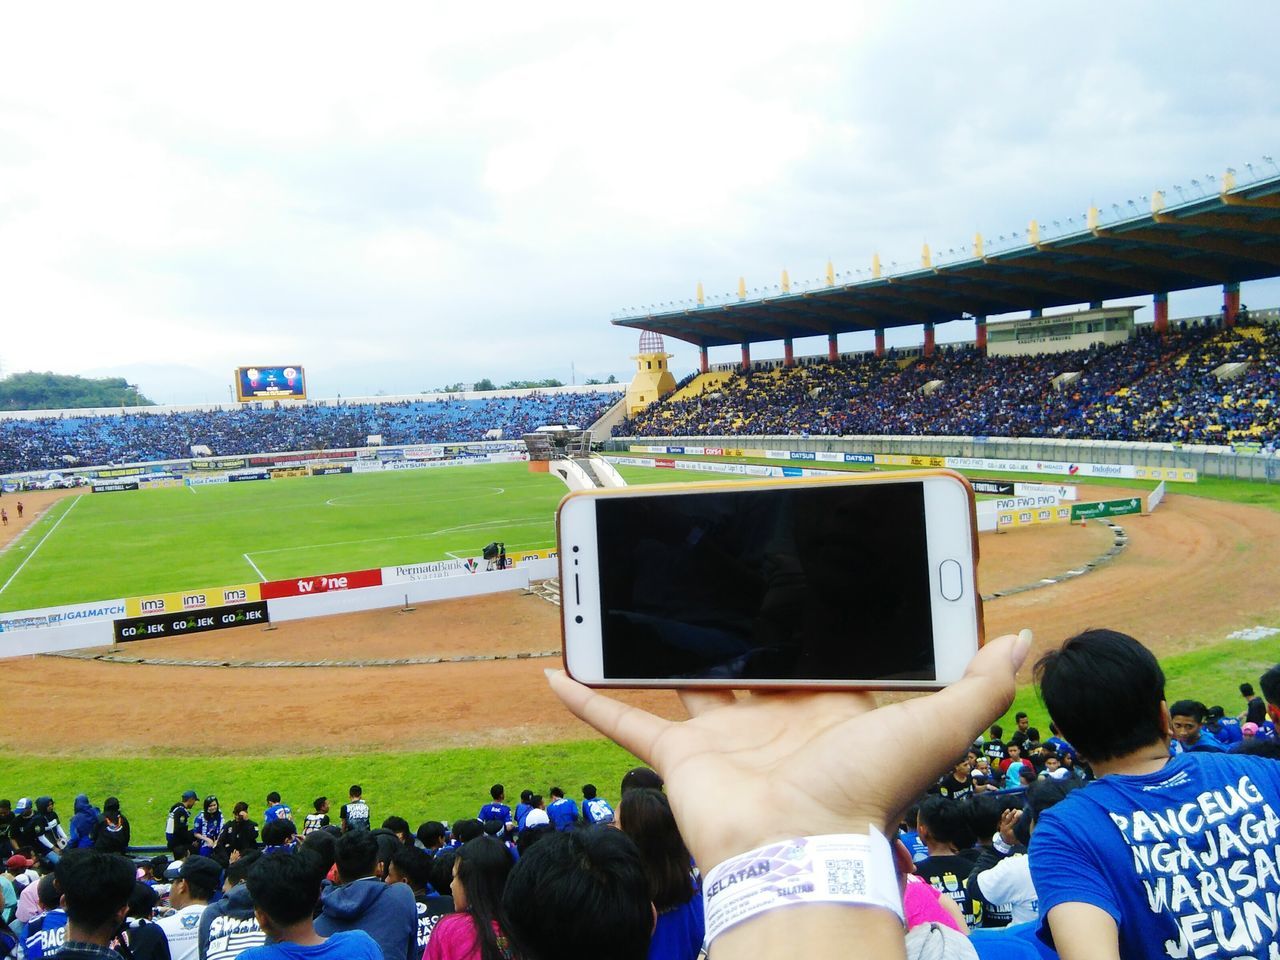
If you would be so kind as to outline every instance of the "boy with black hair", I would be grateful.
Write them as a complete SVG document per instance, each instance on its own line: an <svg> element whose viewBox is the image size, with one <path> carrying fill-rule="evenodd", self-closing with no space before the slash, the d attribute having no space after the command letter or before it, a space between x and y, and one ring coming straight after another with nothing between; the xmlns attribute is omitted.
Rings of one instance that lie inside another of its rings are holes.
<svg viewBox="0 0 1280 960"><path fill-rule="evenodd" d="M56 955L63 960L120 960L120 954L109 948L122 927L135 882L135 869L130 861L118 855L101 853L91 849L77 849L66 852L59 860L54 872L68 918L66 941Z"/></svg>
<svg viewBox="0 0 1280 960"><path fill-rule="evenodd" d="M252 867L262 855L259 851L251 850L241 855L226 868L223 888L224 896L207 907L202 913L198 928L199 960L233 960L244 951L264 943L266 935L257 920L252 900L245 882Z"/></svg>
<svg viewBox="0 0 1280 960"><path fill-rule="evenodd" d="M597 789L593 784L587 784L582 787L583 802L582 807L582 814L584 822L589 825L606 824L612 824L615 819L614 810L606 800L598 796Z"/></svg>
<svg viewBox="0 0 1280 960"><path fill-rule="evenodd" d="M568 831L578 822L578 811L576 803L571 799L566 797L563 790L558 786L554 786L550 788L551 801L547 805L546 811L552 825L557 831Z"/></svg>
<svg viewBox="0 0 1280 960"><path fill-rule="evenodd" d="M1198 701L1188 700L1180 700L1169 706L1170 724L1170 731L1177 742L1174 748L1176 752L1224 752L1226 748L1210 734L1202 730L1206 712L1204 704Z"/></svg>
<svg viewBox="0 0 1280 960"><path fill-rule="evenodd" d="M974 786L971 776L971 771L966 758L961 758L954 765L951 771L939 783L937 791L941 797L958 800L971 796L974 792Z"/></svg>
<svg viewBox="0 0 1280 960"><path fill-rule="evenodd" d="M291 808L282 802L280 792L272 791L266 796L267 807L264 813L264 826L274 820L292 820Z"/></svg>
<svg viewBox="0 0 1280 960"><path fill-rule="evenodd" d="M289 819L276 819L267 821L262 830L263 853L287 852L291 851L297 843L296 825Z"/></svg>
<svg viewBox="0 0 1280 960"><path fill-rule="evenodd" d="M370 830L370 811L368 805L363 799L361 786L357 784L349 787L349 801L340 808L340 818L343 831L362 830Z"/></svg>
<svg viewBox="0 0 1280 960"><path fill-rule="evenodd" d="M961 853L973 847L975 839L964 803L938 796L929 796L921 803L917 817L917 828L920 839L928 850L930 856L916 864L916 873L942 895L951 897L960 907L970 929L979 925L981 918L981 907L966 891L964 885L972 869L973 860Z"/></svg>
<svg viewBox="0 0 1280 960"><path fill-rule="evenodd" d="M1246 703L1245 711L1240 715L1243 722L1250 722L1261 725L1267 718L1267 707L1262 698L1256 695L1252 683L1245 682L1240 684L1239 690ZM1266 689L1264 684L1264 694Z"/></svg>
<svg viewBox="0 0 1280 960"><path fill-rule="evenodd" d="M431 881L433 857L425 852L413 847L402 847L394 851L385 882L389 884L402 883L408 886L413 893L417 908L416 950L421 954L426 949L432 930L441 918L455 909L452 897L439 895L433 890Z"/></svg>
<svg viewBox="0 0 1280 960"><path fill-rule="evenodd" d="M410 831L407 819L393 815L384 819L380 829L388 831L394 834L399 842L404 845L412 845L414 841L414 836Z"/></svg>
<svg viewBox="0 0 1280 960"><path fill-rule="evenodd" d="M246 882L258 923L271 942L245 950L239 957L247 960L383 960L378 946L368 934L358 929L336 932L327 937L318 931L312 920L313 909L320 893L322 878L319 865L309 851L301 850L291 855L277 854L261 856L250 870Z"/></svg>
<svg viewBox="0 0 1280 960"><path fill-rule="evenodd" d="M326 888L321 898L321 911L315 922L315 932L326 935L348 930L363 930L373 937L381 951L383 960L417 960L421 955L416 949L418 912L413 893L405 884L385 884L375 875L379 853L378 838L370 831L357 829L343 834L336 843L335 860L338 873L338 885Z"/></svg>
<svg viewBox="0 0 1280 960"><path fill-rule="evenodd" d="M1028 738L1028 732L1030 728L1030 722L1027 713L1023 711L1018 711L1015 716L1016 729L1009 739L1009 745L1016 745L1023 747ZM1026 752L1024 747L1022 752Z"/></svg>
<svg viewBox="0 0 1280 960"><path fill-rule="evenodd" d="M489 820L496 820L504 824L511 822L511 809L505 802L505 789L501 783L493 785L490 789L490 802L483 805L480 809L477 819L482 823Z"/></svg>
<svg viewBox="0 0 1280 960"><path fill-rule="evenodd" d="M524 823L524 830L532 830L542 826L546 826L551 823L543 804L543 797L538 794L532 794L529 809L526 813Z"/></svg>
<svg viewBox="0 0 1280 960"><path fill-rule="evenodd" d="M1204 729L1228 750L1235 744L1240 742L1243 738L1239 723L1233 718L1225 717L1225 708L1220 705L1215 705L1208 708L1205 717Z"/></svg>
<svg viewBox="0 0 1280 960"><path fill-rule="evenodd" d="M172 960L195 960L199 950L199 930L203 912L221 886L222 880L222 867L211 858L199 855L191 855L183 860L178 868L178 875L170 887L169 902L176 912L159 920L158 924L167 939Z"/></svg>
<svg viewBox="0 0 1280 960"><path fill-rule="evenodd" d="M58 953L66 941L68 918L66 912L60 905L61 896L54 874L48 874L36 882L38 904L43 912L27 923L23 943L26 960L40 960Z"/></svg>
<svg viewBox="0 0 1280 960"><path fill-rule="evenodd" d="M427 821L420 825L416 833L417 840L426 851L434 851L444 847L448 831L444 824L438 821Z"/></svg>
<svg viewBox="0 0 1280 960"><path fill-rule="evenodd" d="M198 800L197 791L188 789L184 792L180 801L171 806L168 813L165 827L166 845L173 859L178 860L184 858L193 852L196 847L196 839L190 824L190 811Z"/></svg>
<svg viewBox="0 0 1280 960"><path fill-rule="evenodd" d="M1110 630L1090 630L1071 638L1041 659L1034 670L1042 699L1062 733L1091 765L1099 780L1042 814L1030 842L1030 864L1041 916L1041 937L1052 941L1062 960L1171 958L1197 956L1263 957L1273 950L1273 931L1243 918L1264 914L1274 907L1275 849L1280 828L1280 766L1265 758L1217 752L1169 757L1170 722L1164 701L1165 677L1153 654L1130 636Z"/></svg>
<svg viewBox="0 0 1280 960"><path fill-rule="evenodd" d="M621 830L584 830L546 835L523 856L510 873L503 896L514 939L524 948L526 960L551 960L558 957L607 957L611 960L646 960L655 919L646 872L634 842Z"/></svg>
<svg viewBox="0 0 1280 960"><path fill-rule="evenodd" d="M330 820L328 815L330 807L327 797L322 796L313 801L314 812L305 816L302 835L305 837L321 829L329 824Z"/></svg>
<svg viewBox="0 0 1280 960"><path fill-rule="evenodd" d="M997 724L989 727L989 737L983 747L983 752L989 759L993 767L1006 757L1005 746L1003 739L1003 728Z"/></svg>
<svg viewBox="0 0 1280 960"><path fill-rule="evenodd" d="M1280 665L1275 665L1260 677L1260 685L1266 701L1261 712L1261 719L1253 722L1261 724L1267 721L1269 715L1273 721L1280 721ZM1245 684L1249 688L1252 692L1252 686Z"/></svg>
<svg viewBox="0 0 1280 960"><path fill-rule="evenodd" d="M514 815L517 830L523 830L525 825L525 817L532 808L530 801L533 794L531 790L527 789L521 791L519 803L515 807Z"/></svg>

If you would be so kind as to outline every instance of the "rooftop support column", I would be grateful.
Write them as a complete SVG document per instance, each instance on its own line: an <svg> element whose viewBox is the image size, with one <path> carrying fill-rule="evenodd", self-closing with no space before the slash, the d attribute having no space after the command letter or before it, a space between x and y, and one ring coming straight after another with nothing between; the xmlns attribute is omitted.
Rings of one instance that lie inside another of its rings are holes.
<svg viewBox="0 0 1280 960"><path fill-rule="evenodd" d="M795 366L793 340L790 336L784 339L784 367L790 368Z"/></svg>
<svg viewBox="0 0 1280 960"><path fill-rule="evenodd" d="M706 374L709 370L709 360L708 349L705 345L699 348L699 356L700 372Z"/></svg>
<svg viewBox="0 0 1280 960"><path fill-rule="evenodd" d="M1168 332L1169 313L1167 292L1155 292L1153 296L1154 329L1156 333L1163 335Z"/></svg>
<svg viewBox="0 0 1280 960"><path fill-rule="evenodd" d="M836 333L830 333L828 336L828 357L829 361L833 362L837 361L839 356L838 343L838 338Z"/></svg>
<svg viewBox="0 0 1280 960"><path fill-rule="evenodd" d="M923 354L925 358L929 358L934 355L935 347L935 338L934 325L931 321L924 324L924 343Z"/></svg>
<svg viewBox="0 0 1280 960"><path fill-rule="evenodd" d="M751 366L750 347L749 343L743 343L741 346L741 368L744 372L750 370Z"/></svg>
<svg viewBox="0 0 1280 960"><path fill-rule="evenodd" d="M878 358L883 358L885 354L885 333L884 328L880 327L875 329L875 356Z"/></svg>
<svg viewBox="0 0 1280 960"><path fill-rule="evenodd" d="M975 316L975 345L977 350L984 355L987 351L987 318L984 316Z"/></svg>
<svg viewBox="0 0 1280 960"><path fill-rule="evenodd" d="M1234 327L1240 310L1240 286L1238 282L1225 283L1223 289L1224 294L1223 307L1223 323L1225 327Z"/></svg>

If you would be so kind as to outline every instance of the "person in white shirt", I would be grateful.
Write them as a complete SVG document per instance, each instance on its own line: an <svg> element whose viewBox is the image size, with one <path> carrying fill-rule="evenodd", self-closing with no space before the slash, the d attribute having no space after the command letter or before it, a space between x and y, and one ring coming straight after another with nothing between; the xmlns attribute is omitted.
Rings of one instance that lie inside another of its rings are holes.
<svg viewBox="0 0 1280 960"><path fill-rule="evenodd" d="M199 930L202 914L222 880L222 869L216 861L204 856L192 855L170 867L178 873L170 888L170 903L177 911L156 921L167 939L172 960L199 960Z"/></svg>
<svg viewBox="0 0 1280 960"><path fill-rule="evenodd" d="M544 808L544 803L542 795L534 794L529 800L531 808L525 817L524 826L526 830L534 827L550 824L550 819Z"/></svg>

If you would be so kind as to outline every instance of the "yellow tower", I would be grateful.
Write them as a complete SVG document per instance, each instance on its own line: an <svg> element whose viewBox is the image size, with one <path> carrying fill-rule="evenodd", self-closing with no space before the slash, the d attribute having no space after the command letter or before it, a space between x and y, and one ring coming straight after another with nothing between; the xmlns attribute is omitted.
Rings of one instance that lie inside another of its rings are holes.
<svg viewBox="0 0 1280 960"><path fill-rule="evenodd" d="M627 388L625 401L628 416L633 416L638 412L675 389L676 381L669 369L668 361L672 355L666 353L662 335L649 331L643 331L640 336L638 354L631 358L637 362L637 371Z"/></svg>

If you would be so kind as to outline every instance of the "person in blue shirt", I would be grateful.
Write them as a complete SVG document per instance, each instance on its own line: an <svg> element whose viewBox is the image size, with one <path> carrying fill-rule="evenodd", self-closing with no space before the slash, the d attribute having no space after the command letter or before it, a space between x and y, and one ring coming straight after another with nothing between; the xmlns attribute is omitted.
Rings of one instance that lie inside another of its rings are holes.
<svg viewBox="0 0 1280 960"><path fill-rule="evenodd" d="M1218 751L1170 755L1171 720L1164 701L1165 677L1153 654L1132 637L1110 630L1091 630L1071 638L1039 661L1034 672L1043 702L1062 732L1099 778L1042 815L1030 840L1029 862L1040 909L1040 937L1053 944L1062 960L1155 960L1159 957L1274 957L1274 931L1253 918L1271 915L1280 878L1275 854L1280 834L1280 765L1270 759Z"/></svg>
<svg viewBox="0 0 1280 960"><path fill-rule="evenodd" d="M1169 706L1170 724L1170 732L1176 743L1171 743L1174 753L1189 752L1225 752L1225 746L1203 728L1206 711L1204 705L1198 701L1188 700L1180 700Z"/></svg>
<svg viewBox="0 0 1280 960"><path fill-rule="evenodd" d="M547 814L553 827L558 831L568 831L578 822L578 811L576 803L571 799L565 797L563 789L558 786L553 786L549 792L552 799L546 809Z"/></svg>
<svg viewBox="0 0 1280 960"><path fill-rule="evenodd" d="M46 912L30 921L26 926L24 942L25 957L29 960L40 960L45 957L50 957L59 952L66 940L68 919L65 911L59 907L61 894L56 885L54 874L47 874L37 882L37 898L41 908Z"/></svg>
<svg viewBox="0 0 1280 960"><path fill-rule="evenodd" d="M605 824L612 824L615 819L615 813L612 807L605 799L598 796L597 789L593 784L587 784L582 787L583 800L582 807L582 814L584 822L590 825Z"/></svg>
<svg viewBox="0 0 1280 960"><path fill-rule="evenodd" d="M312 917L313 909L320 895L323 872L319 860L310 850L301 849L292 854L279 854L260 857L250 870L246 882L258 922L268 939L266 944L243 951L238 957L245 960L384 960L382 951L370 934L358 929L346 930L324 937L316 931Z"/></svg>
<svg viewBox="0 0 1280 960"><path fill-rule="evenodd" d="M280 793L273 791L267 795L266 801L268 805L264 813L264 826L274 820L293 820L291 808L282 802Z"/></svg>
<svg viewBox="0 0 1280 960"><path fill-rule="evenodd" d="M511 809L505 802L505 787L501 784L494 784L490 789L491 801L481 807L477 818L482 823L491 820L496 820L506 824L512 820Z"/></svg>
<svg viewBox="0 0 1280 960"><path fill-rule="evenodd" d="M1239 722L1234 718L1225 717L1225 709L1221 706L1212 706L1207 710L1204 729L1228 749L1234 744L1240 742L1243 738Z"/></svg>
<svg viewBox="0 0 1280 960"><path fill-rule="evenodd" d="M523 830L525 825L525 819L528 815L529 811L533 809L531 802L533 794L531 790L525 788L520 795L520 800L515 809L515 821L517 826L517 830Z"/></svg>

